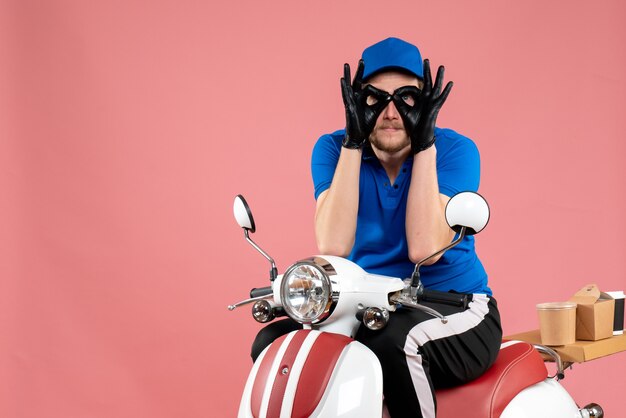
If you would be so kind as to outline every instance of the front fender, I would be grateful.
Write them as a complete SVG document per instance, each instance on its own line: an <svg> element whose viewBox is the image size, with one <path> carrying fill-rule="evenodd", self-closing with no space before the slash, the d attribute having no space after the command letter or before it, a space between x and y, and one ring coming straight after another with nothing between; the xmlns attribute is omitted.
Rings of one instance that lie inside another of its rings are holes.
<svg viewBox="0 0 626 418"><path fill-rule="evenodd" d="M348 337L342 335L311 330L298 330L290 333L278 339L265 349L254 364L245 387L238 414L240 418L294 416L331 417L379 417L382 410L382 374L379 361L369 349Z"/></svg>

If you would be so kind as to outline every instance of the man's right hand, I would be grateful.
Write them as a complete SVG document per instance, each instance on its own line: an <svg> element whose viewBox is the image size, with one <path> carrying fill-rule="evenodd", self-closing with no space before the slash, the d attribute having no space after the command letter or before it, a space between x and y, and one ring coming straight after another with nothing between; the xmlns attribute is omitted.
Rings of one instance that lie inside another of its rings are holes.
<svg viewBox="0 0 626 418"><path fill-rule="evenodd" d="M344 77L341 78L341 84L342 94L346 115L346 135L343 141L343 146L350 149L360 149L364 145L373 129L379 115L391 100L391 95L390 95L369 85L362 89L362 76L364 68L363 60L360 60L358 66L354 79L350 85L350 66L346 63L344 66Z"/></svg>

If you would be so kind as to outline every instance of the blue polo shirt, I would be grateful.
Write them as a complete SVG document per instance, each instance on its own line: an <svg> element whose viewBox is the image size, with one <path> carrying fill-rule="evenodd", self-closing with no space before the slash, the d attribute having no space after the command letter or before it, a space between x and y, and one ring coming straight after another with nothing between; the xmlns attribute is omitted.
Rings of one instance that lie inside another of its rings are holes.
<svg viewBox="0 0 626 418"><path fill-rule="evenodd" d="M387 174L375 155L366 149L363 153L360 175L358 216L354 248L348 258L370 273L403 278L411 277L414 267L409 259L405 225L407 198L411 178L413 159L412 155L405 161L395 182L391 185ZM437 172L440 193L450 197L459 192L479 190L480 160L478 150L472 140L449 129L436 128ZM475 252L474 237L464 237L460 244L449 250L434 264L420 268L422 282L428 288L445 291L452 290L463 293L484 293L492 295L487 283L487 275ZM340 154L345 131L340 130L330 134L324 135L317 141L312 154L312 174L316 198L330 187Z"/></svg>

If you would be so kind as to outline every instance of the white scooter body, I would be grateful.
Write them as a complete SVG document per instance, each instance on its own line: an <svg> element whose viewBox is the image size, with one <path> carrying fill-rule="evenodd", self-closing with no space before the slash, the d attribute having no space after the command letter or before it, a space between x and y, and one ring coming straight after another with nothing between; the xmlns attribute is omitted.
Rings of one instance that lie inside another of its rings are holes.
<svg viewBox="0 0 626 418"><path fill-rule="evenodd" d="M264 350L255 363L248 378L241 401L238 418L268 418L309 416L323 418L337 417L356 418L383 417L382 372L380 363L374 354L359 342L353 340L344 346L337 348L340 352L338 360L331 364L325 361L318 361L314 364L307 364L307 359L316 357L315 350L328 350L328 346L320 348L313 344L321 334L330 332L352 338L360 323L354 316L358 306L382 306L392 311L396 308L389 305L388 295L402 289L404 283L396 278L368 274L355 264L342 258L329 256L316 256L331 262L337 271L337 280L341 290L341 297L332 316L336 320L321 323L313 328L296 349L295 361L284 362L296 334L306 331L292 332L283 339L275 342ZM575 402L557 381L549 378L520 391L510 402L500 417L505 418L578 418L582 416ZM307 367L314 368L318 374L328 373L330 377L315 408L308 405L307 415L298 415L293 406L299 391L309 391L313 389L299 384L303 370ZM274 344L280 345L272 356L270 372L260 376L259 369ZM288 374L284 390L280 390L276 378ZM256 384L259 399L255 408L252 398ZM278 276L274 283L274 288L279 289L283 276ZM279 292L274 291L274 303L280 305ZM287 365L289 370L282 371Z"/></svg>

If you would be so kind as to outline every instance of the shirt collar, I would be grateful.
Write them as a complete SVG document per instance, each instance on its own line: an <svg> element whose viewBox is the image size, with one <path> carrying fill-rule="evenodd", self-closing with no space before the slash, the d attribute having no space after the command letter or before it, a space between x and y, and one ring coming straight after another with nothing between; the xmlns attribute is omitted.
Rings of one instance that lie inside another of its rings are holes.
<svg viewBox="0 0 626 418"><path fill-rule="evenodd" d="M373 160L377 160L377 158L371 147L371 144L367 140L366 143L363 148L362 158L364 161Z"/></svg>

